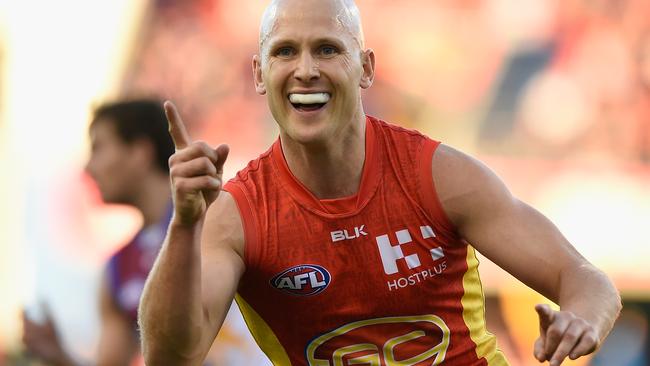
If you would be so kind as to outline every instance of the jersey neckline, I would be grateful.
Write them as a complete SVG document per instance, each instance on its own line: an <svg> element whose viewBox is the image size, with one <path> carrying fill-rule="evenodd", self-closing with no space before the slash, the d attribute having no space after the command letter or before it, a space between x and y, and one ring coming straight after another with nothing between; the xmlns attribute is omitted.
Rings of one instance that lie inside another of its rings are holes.
<svg viewBox="0 0 650 366"><path fill-rule="evenodd" d="M365 158L360 186L354 204L348 202L356 196L351 196L334 199L328 199L324 203L312 194L293 174L287 165L279 138L273 145L271 154L272 160L281 185L290 195L296 201L303 207L320 216L337 218L355 215L365 207L375 193L380 181L382 166L381 161L377 155L377 135L374 124L374 118L366 115L365 148Z"/></svg>

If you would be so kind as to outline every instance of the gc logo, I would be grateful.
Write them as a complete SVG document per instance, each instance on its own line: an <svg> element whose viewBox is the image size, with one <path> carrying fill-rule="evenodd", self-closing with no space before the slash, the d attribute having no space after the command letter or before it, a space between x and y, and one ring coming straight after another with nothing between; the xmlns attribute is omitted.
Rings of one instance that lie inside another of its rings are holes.
<svg viewBox="0 0 650 366"><path fill-rule="evenodd" d="M442 319L435 315L387 317L359 321L347 324L314 339L306 348L306 357L310 366L337 366L360 365L378 366L382 365L391 366L413 366L425 361L432 366L438 365L444 361L450 340L450 333L449 329ZM352 343L361 340L363 343Z"/></svg>

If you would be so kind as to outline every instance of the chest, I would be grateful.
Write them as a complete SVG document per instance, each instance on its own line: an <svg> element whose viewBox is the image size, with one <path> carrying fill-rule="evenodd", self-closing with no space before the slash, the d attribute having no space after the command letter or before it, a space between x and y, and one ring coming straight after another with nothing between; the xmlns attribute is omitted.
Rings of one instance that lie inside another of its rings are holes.
<svg viewBox="0 0 650 366"><path fill-rule="evenodd" d="M449 288L442 286L448 273L462 273L465 269L465 252L442 236L437 224L427 216L417 203L405 194L380 189L376 196L360 211L352 215L319 215L289 200L278 205L278 210L270 212L262 231L261 256L254 268L256 279L271 288L270 294L289 306L315 302L322 305L330 302L339 303L339 298L360 299L373 298L372 302L359 301L367 308L359 309L360 313L368 311L367 307L389 307L389 303L401 308L401 295L408 296L414 292L442 295Z"/></svg>

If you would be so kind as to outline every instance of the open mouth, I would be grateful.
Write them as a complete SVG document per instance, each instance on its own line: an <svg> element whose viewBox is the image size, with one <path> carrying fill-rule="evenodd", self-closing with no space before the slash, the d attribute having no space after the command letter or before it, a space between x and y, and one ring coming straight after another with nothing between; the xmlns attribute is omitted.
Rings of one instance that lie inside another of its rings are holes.
<svg viewBox="0 0 650 366"><path fill-rule="evenodd" d="M288 97L292 105L296 110L303 111L316 111L324 107L330 99L330 93L291 93Z"/></svg>

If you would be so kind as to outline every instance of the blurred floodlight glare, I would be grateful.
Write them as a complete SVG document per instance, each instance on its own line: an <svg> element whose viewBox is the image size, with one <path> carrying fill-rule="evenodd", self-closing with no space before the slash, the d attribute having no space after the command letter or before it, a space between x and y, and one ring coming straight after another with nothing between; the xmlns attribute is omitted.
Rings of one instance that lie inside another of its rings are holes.
<svg viewBox="0 0 650 366"><path fill-rule="evenodd" d="M628 175L621 170L597 173L576 172L559 176L547 184L545 189L536 200L539 208L547 214L580 252L616 278L626 278L632 275L638 278L650 278L650 268L647 263L647 259L650 255L650 235L648 235L648 223L650 223L650 193L638 179ZM626 287L623 282L619 286Z"/></svg>
<svg viewBox="0 0 650 366"><path fill-rule="evenodd" d="M588 105L588 100L576 83L568 76L558 72L545 72L533 80L523 95L522 109L520 118L525 127L548 144L562 144L572 140L584 133L590 126L593 120L588 113L594 109ZM549 111L553 111L551 119Z"/></svg>
<svg viewBox="0 0 650 366"><path fill-rule="evenodd" d="M27 237L31 232L48 224L34 219L30 210L45 210L49 202L35 202L29 210L24 201L30 189L45 190L49 182L55 179L57 171L84 158L87 143L86 128L90 106L112 94L126 60L125 54L132 40L137 21L141 18L147 2L123 0L68 0L54 1L22 0L18 1L0 1L0 21L4 22L2 43L5 59L2 82L2 109L0 139L3 144L2 165L13 174L6 175L7 181L0 185L0 197L9 199L0 208L0 220L5 226L0 227L0 258L5 258L12 263L0 263L3 268L0 274L0 293L3 299L0 303L0 339L19 341L18 313L22 302L33 297L33 286L29 277L34 258L30 258L34 250ZM9 348L16 345L3 345Z"/></svg>

